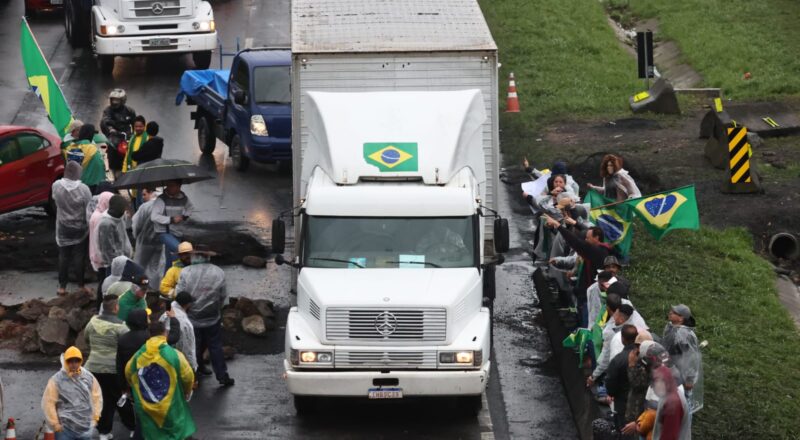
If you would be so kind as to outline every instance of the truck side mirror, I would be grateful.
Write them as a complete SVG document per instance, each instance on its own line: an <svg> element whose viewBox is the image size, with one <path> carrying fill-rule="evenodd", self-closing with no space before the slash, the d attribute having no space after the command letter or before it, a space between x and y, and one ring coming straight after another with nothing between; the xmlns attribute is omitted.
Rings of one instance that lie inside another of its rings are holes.
<svg viewBox="0 0 800 440"><path fill-rule="evenodd" d="M234 89L232 92L233 100L234 98L234 103L238 105L245 105L246 103L246 95L244 91L239 89Z"/></svg>
<svg viewBox="0 0 800 440"><path fill-rule="evenodd" d="M282 254L285 250L285 222L280 219L274 219L272 222L272 230L271 234L272 248L272 252L278 254Z"/></svg>
<svg viewBox="0 0 800 440"><path fill-rule="evenodd" d="M496 218L494 221L494 245L496 253L503 253L508 252L509 248L509 231L508 220L503 218Z"/></svg>

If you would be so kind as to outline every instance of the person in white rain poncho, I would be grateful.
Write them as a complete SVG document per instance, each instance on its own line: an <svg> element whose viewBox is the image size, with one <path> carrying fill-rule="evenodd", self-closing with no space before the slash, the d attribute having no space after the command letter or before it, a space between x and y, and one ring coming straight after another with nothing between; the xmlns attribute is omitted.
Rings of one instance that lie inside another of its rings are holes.
<svg viewBox="0 0 800 440"><path fill-rule="evenodd" d="M222 269L208 261L211 253L195 250L192 257L191 265L182 269L175 292L187 292L195 299L187 314L194 328L196 343L196 353L199 354L208 349L213 369L217 379L222 386L229 386L234 385L234 381L228 374L222 348L221 315L222 309L228 299L226 290L225 275ZM200 370L203 374L207 373L206 367L201 366Z"/></svg>
<svg viewBox="0 0 800 440"><path fill-rule="evenodd" d="M83 440L90 440L92 436L92 430L99 420L103 404L101 387L91 372L81 366L83 357L79 349L73 346L68 348L61 356L62 368L50 378L43 394L41 405L47 424L56 434L56 438Z"/></svg>
<svg viewBox="0 0 800 440"><path fill-rule="evenodd" d="M117 195L113 195L109 200L109 207L105 213L103 213L97 227L97 236L98 258L97 262L101 268L108 268L116 257L121 256L125 256L129 258L132 256L132 247L126 232L123 216L127 208L127 202L124 197ZM98 304L102 303L102 289L98 289ZM104 282L101 287L106 283Z"/></svg>
<svg viewBox="0 0 800 440"><path fill-rule="evenodd" d="M176 349L183 353L193 370L197 373L198 367L198 363L196 357L196 340L194 332L194 328L188 316L187 312L193 304L194 300L189 292L181 292L176 295L175 300L171 302L171 307L172 317L165 313L159 319L171 328L176 319L180 327L180 338L173 344Z"/></svg>
<svg viewBox="0 0 800 440"><path fill-rule="evenodd" d="M698 340L694 330L696 323L689 307L683 304L672 306L668 314L668 322L665 328L661 343L669 354L674 364L681 373L686 397L690 402L692 413L703 407L702 369L701 355Z"/></svg>
<svg viewBox="0 0 800 440"><path fill-rule="evenodd" d="M120 281L126 264L130 259L125 256L118 256L113 259L109 270L109 274L103 281L101 288L103 296L107 295L110 287L117 282ZM128 281L128 285L125 290L129 289L132 283Z"/></svg>
<svg viewBox="0 0 800 440"><path fill-rule="evenodd" d="M74 262L77 266L76 271L77 281L80 288L85 290L84 279L84 262L87 248L88 226L86 218L86 208L92 196L88 187L80 181L82 169L79 163L69 161L66 165L64 177L52 183L52 197L56 205L56 242L59 248L58 277L59 286L57 291L58 295L66 295L66 290L70 263Z"/></svg>
<svg viewBox="0 0 800 440"><path fill-rule="evenodd" d="M164 272L163 245L159 237L154 228L155 224L151 220L153 205L157 196L154 188L146 188L142 190L142 198L144 202L133 216L132 223L133 234L136 241L134 261L144 267L151 286L159 287L161 278Z"/></svg>

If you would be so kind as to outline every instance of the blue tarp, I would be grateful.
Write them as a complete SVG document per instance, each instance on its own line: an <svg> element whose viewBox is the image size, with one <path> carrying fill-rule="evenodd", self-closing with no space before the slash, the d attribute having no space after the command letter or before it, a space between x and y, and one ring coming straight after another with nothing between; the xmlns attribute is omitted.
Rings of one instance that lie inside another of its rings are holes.
<svg viewBox="0 0 800 440"><path fill-rule="evenodd" d="M228 80L230 74L230 70L220 70L211 69L207 70L188 70L183 73L180 82L180 91L176 97L176 105L180 105L186 96L196 96L204 86L207 86L221 96L227 96Z"/></svg>

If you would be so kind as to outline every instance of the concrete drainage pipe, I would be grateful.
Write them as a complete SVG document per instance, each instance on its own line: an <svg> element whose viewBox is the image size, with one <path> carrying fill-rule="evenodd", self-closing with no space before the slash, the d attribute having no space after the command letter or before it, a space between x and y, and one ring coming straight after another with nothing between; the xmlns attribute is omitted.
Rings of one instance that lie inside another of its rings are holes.
<svg viewBox="0 0 800 440"><path fill-rule="evenodd" d="M772 236L769 242L769 252L773 257L785 259L796 259L800 253L800 243L798 243L798 239L795 235L788 233L782 232Z"/></svg>

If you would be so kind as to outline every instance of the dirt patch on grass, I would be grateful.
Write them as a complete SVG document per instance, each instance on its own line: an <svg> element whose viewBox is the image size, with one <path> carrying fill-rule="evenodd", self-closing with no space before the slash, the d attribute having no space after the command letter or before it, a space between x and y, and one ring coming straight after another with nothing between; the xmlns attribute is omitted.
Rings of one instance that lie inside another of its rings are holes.
<svg viewBox="0 0 800 440"><path fill-rule="evenodd" d="M800 233L800 137L766 138L762 146L754 148L753 160L761 177L764 190L764 194L742 195L722 194L721 187L727 177L725 171L713 168L704 155L705 140L699 138L700 122L706 110L698 106L677 117L649 116L611 120L598 119L587 121L558 123L546 127L540 134L541 141L533 144L528 150L528 156L534 166L547 167L556 159L567 160L573 177L581 184L583 194L587 183L600 184L599 170L601 157L608 152L624 156L625 165L645 195L690 184L695 185L702 224L720 227L741 226L749 229L754 238L754 250L765 255L770 237L779 232ZM796 113L800 108L797 102L789 102ZM800 264L794 261L793 269L800 269ZM775 262L790 267L789 262Z"/></svg>

